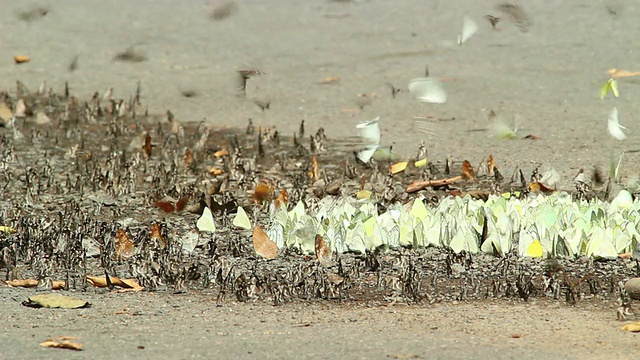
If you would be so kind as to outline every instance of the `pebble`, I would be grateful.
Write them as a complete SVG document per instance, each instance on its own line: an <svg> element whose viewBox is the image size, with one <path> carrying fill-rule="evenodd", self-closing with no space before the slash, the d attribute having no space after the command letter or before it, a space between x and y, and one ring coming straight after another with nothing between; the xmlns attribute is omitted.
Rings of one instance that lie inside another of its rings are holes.
<svg viewBox="0 0 640 360"><path fill-rule="evenodd" d="M625 283L625 289L629 295L631 299L638 300L640 300L640 277L635 277L637 278L632 278Z"/></svg>

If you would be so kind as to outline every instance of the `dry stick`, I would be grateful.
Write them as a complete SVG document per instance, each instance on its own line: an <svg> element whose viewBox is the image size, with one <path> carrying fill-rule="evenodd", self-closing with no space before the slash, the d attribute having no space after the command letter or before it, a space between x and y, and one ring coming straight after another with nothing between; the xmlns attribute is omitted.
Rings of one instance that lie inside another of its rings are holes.
<svg viewBox="0 0 640 360"><path fill-rule="evenodd" d="M435 187L449 185L457 182L464 179L463 176L457 176L445 179L429 180L422 181L416 180L409 184L406 189L406 193L411 193L419 191L428 187Z"/></svg>

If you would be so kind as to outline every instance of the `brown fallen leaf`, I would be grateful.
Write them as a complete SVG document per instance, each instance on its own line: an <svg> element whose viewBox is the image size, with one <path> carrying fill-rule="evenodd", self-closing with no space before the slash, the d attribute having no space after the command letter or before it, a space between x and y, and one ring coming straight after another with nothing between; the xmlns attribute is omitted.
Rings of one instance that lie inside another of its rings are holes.
<svg viewBox="0 0 640 360"><path fill-rule="evenodd" d="M211 176L216 176L224 174L224 169L213 166L213 168L212 166L208 172Z"/></svg>
<svg viewBox="0 0 640 360"><path fill-rule="evenodd" d="M612 68L607 71L607 72L613 80L614 79L620 78L633 77L640 76L640 72L636 72L624 70L620 70L616 68Z"/></svg>
<svg viewBox="0 0 640 360"><path fill-rule="evenodd" d="M70 340L75 339L80 339L76 337L59 337L56 339L51 338L39 344L40 346L54 348L68 349L73 350L80 351L84 348L82 344L70 341Z"/></svg>
<svg viewBox="0 0 640 360"><path fill-rule="evenodd" d="M30 61L30 57L22 55L17 55L15 56L14 57L14 61L16 64L20 64L25 63Z"/></svg>
<svg viewBox="0 0 640 360"><path fill-rule="evenodd" d="M329 77L325 77L321 82L321 84L326 85L334 84L339 82L340 81L340 77L334 76L327 76Z"/></svg>
<svg viewBox="0 0 640 360"><path fill-rule="evenodd" d="M213 155L214 158L219 158L225 156L229 156L229 154L228 150L224 149L216 151Z"/></svg>
<svg viewBox="0 0 640 360"><path fill-rule="evenodd" d="M130 289L135 291L139 291L145 289L134 279L121 279L117 277L108 277L112 285L115 286L121 287L125 289ZM87 280L91 285L96 287L103 288L108 286L106 277L99 277L87 276Z"/></svg>
<svg viewBox="0 0 640 360"><path fill-rule="evenodd" d="M53 293L48 294L44 294L32 296L26 300L22 302L22 305L30 307L39 308L43 307L46 308L50 308L73 309L89 307L92 306L88 302L80 299L59 294Z"/></svg>
<svg viewBox="0 0 640 360"><path fill-rule="evenodd" d="M620 329L623 331L632 332L636 333L640 332L640 322L635 322L637 323L630 323L625 325Z"/></svg>
<svg viewBox="0 0 640 360"><path fill-rule="evenodd" d="M400 162L398 162L390 165L390 170L391 174L396 174L403 171L407 168L408 164L408 162L404 161Z"/></svg>
<svg viewBox="0 0 640 360"><path fill-rule="evenodd" d="M18 280L8 280L4 283L12 287L24 287L26 288L37 287L39 281L35 279L20 279ZM60 290L66 288L66 281L52 281L52 290Z"/></svg>
<svg viewBox="0 0 640 360"><path fill-rule="evenodd" d="M278 253L278 249L276 243L272 241L260 226L256 225L254 229L252 234L253 242L254 249L258 255L268 260L277 258Z"/></svg>

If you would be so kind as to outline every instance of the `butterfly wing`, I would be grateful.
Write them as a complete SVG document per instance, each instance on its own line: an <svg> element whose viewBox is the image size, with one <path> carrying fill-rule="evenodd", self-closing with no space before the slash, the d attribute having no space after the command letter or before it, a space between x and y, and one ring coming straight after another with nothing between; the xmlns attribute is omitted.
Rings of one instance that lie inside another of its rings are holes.
<svg viewBox="0 0 640 360"><path fill-rule="evenodd" d="M208 207L205 207L203 211L202 215L198 220L196 224L198 230L202 232L205 231L214 233L217 229L211 211Z"/></svg>
<svg viewBox="0 0 640 360"><path fill-rule="evenodd" d="M474 35L478 30L478 26L477 25L472 19L467 16L464 16L463 21L463 27L462 32L459 36L458 40L458 44L461 45Z"/></svg>
<svg viewBox="0 0 640 360"><path fill-rule="evenodd" d="M233 223L234 226L247 230L251 230L252 229L252 225L250 220L246 212L242 207L238 207L236 215L234 218Z"/></svg>
<svg viewBox="0 0 640 360"><path fill-rule="evenodd" d="M409 82L409 92L418 100L422 102L433 103L445 103L447 100L447 94L443 88L441 82L434 78L423 77L414 79Z"/></svg>
<svg viewBox="0 0 640 360"><path fill-rule="evenodd" d="M616 139L620 141L626 139L626 135L623 131L624 127L619 124L618 112L617 107L614 107L610 113L608 119L608 130L611 136Z"/></svg>

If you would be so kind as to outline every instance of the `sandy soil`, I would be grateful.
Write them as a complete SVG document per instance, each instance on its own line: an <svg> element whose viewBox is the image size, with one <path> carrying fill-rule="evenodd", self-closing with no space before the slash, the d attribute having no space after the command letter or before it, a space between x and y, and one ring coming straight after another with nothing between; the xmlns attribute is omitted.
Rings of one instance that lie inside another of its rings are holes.
<svg viewBox="0 0 640 360"><path fill-rule="evenodd" d="M334 302L300 303L277 307L261 303L229 303L217 308L213 294L170 295L161 293L97 294L75 294L94 305L89 309L70 310L30 309L19 304L34 292L26 290L4 289L0 294L4 309L0 314L0 320L4 325L0 336L5 359L49 358L53 359L94 358L116 359L143 358L173 359L202 358L326 359L345 358L372 359L466 359L470 358L489 359L607 359L632 357L638 341L635 334L621 332L612 304L582 302L578 308L548 301L536 301L529 303L501 301L424 305L341 304ZM84 352L39 348L37 342L61 335L80 336L85 348Z"/></svg>
<svg viewBox="0 0 640 360"><path fill-rule="evenodd" d="M606 116L614 105L619 107L621 122L630 128L628 140L615 144L616 151L629 150L624 164L636 163L640 142L634 120L640 110L633 100L640 95L640 87L632 80L620 81L620 99L599 101L599 89L611 67L637 71L635 33L640 7L632 1L579 3L553 0L525 4L535 23L525 35L505 20L494 32L481 16L492 13L496 1L360 1L350 3L282 0L238 2L238 13L221 21L208 20L204 2L167 0L130 2L126 1L69 0L64 2L8 2L0 5L0 88L13 88L17 79L35 89L43 79L59 90L67 80L74 91L85 98L112 85L118 95L133 93L137 81L141 81L145 100L157 114L170 109L184 122L205 119L214 126L243 127L251 116L258 125L273 125L290 134L303 118L311 128L324 125L330 138L355 134L355 123L380 115L384 142L403 155L413 155L423 135L414 132L412 116L423 115L456 120L436 123L437 136L428 140L431 157L438 160L449 155L477 163L491 152L508 170L519 164L527 173L537 164L555 167L564 176L562 185L568 188L577 169L608 165L612 142L606 131ZM384 307L330 303L290 304L280 308L262 304L228 304L218 308L206 293L177 296L165 294L81 294L95 306L81 311L33 310L19 305L32 291L1 289L0 358L207 358L218 357L231 358L534 358L623 358L632 356L637 343L636 335L620 332L613 304L582 304L576 308L545 302L528 304L503 302ZM403 88L411 78L421 76L427 63L432 76L444 78L450 101L442 105L420 104L405 94L394 100L384 82ZM517 117L521 135L536 134L541 140L500 141L479 130L488 128L486 113L493 108L509 122ZM88 350L83 353L39 348L36 343L58 335L81 335ZM234 95L235 69L254 66L268 74L250 81L245 100ZM472 17L480 24L480 32L462 47L454 46L464 13ZM111 61L114 55L137 43L149 61L134 63ZM34 5L48 6L51 12L37 21L23 22L15 14ZM361 112L357 107L357 93L377 94ZM21 54L33 57L28 64L14 65L11 56ZM252 101L271 100L271 110L263 113ZM340 82L330 86L319 84L326 76L340 76ZM79 69L69 73L68 66L78 54ZM183 90L196 90L196 98L180 97ZM636 176L634 166L625 166L626 177ZM123 308L130 314L114 315Z"/></svg>

